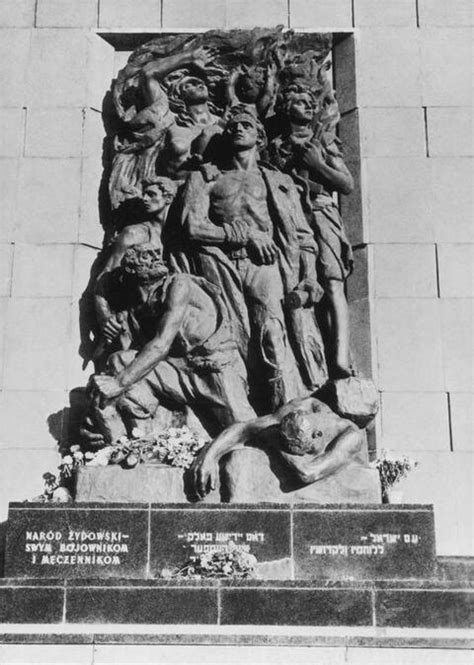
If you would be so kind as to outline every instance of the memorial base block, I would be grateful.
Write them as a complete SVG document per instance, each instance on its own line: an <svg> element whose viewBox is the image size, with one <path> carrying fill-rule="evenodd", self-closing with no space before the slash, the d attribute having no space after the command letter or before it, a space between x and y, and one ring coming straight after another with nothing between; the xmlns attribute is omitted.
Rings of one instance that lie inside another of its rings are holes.
<svg viewBox="0 0 474 665"><path fill-rule="evenodd" d="M0 623L74 623L326 626L421 627L467 628L472 625L473 583L452 581L436 565L432 506L269 504L264 505L220 504L124 504L78 503L71 505L10 504L5 563L6 579L0 579ZM243 580L165 578L161 575L206 552L221 551L232 541L244 547L257 557L256 578Z"/></svg>

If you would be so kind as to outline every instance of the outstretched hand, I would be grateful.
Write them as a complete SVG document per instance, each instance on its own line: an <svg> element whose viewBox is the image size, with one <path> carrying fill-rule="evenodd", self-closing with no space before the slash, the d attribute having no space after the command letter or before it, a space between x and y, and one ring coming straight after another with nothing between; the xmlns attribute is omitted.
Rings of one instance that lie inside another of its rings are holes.
<svg viewBox="0 0 474 665"><path fill-rule="evenodd" d="M218 464L214 457L210 452L210 443L200 451L193 463L191 469L191 474L193 486L197 496L201 499L205 497L208 493L217 487L218 469Z"/></svg>
<svg viewBox="0 0 474 665"><path fill-rule="evenodd" d="M208 64L212 62L218 54L218 49L214 47L204 46L196 48L192 51L192 60L194 65L200 69L204 70Z"/></svg>

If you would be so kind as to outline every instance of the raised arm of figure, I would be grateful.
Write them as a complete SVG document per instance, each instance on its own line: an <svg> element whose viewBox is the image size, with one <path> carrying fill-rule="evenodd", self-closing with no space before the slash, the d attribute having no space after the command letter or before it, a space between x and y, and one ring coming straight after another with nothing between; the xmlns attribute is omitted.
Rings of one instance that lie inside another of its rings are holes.
<svg viewBox="0 0 474 665"><path fill-rule="evenodd" d="M332 189L346 195L352 192L354 185L352 176L341 157L330 155L325 158L323 154L322 148L319 142L310 141L305 144L302 157L303 164L309 169L310 173L315 174L318 179L322 179L328 183Z"/></svg>

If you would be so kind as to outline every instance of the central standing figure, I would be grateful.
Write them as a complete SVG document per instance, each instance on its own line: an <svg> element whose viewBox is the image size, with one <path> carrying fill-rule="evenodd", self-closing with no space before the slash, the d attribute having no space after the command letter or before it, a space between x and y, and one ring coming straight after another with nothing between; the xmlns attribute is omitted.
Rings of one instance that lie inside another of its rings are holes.
<svg viewBox="0 0 474 665"><path fill-rule="evenodd" d="M251 385L255 394L267 396L266 403L260 405L259 411L273 411L305 390L290 341L296 346L304 344L302 330L287 330L282 304L286 294L292 290L307 291L309 305L319 297L319 287L316 280L316 245L301 208L297 191L290 177L257 162L259 150L264 147L266 138L263 127L257 118L246 107L234 107L224 131L226 162L220 169L209 166L189 175L184 192L182 226L187 237L189 269L221 287L226 297L241 351L245 356L248 341L248 365Z"/></svg>

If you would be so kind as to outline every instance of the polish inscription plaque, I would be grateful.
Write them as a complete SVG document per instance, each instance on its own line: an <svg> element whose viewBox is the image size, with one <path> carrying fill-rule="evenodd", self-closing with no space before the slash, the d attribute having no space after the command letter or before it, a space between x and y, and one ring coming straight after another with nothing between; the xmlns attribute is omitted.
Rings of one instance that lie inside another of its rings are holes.
<svg viewBox="0 0 474 665"><path fill-rule="evenodd" d="M93 506L68 508L29 504L10 504L5 567L5 576L10 577L48 577L59 578L82 577L126 577L133 578L144 577L146 573L148 510L130 507L97 507Z"/></svg>

